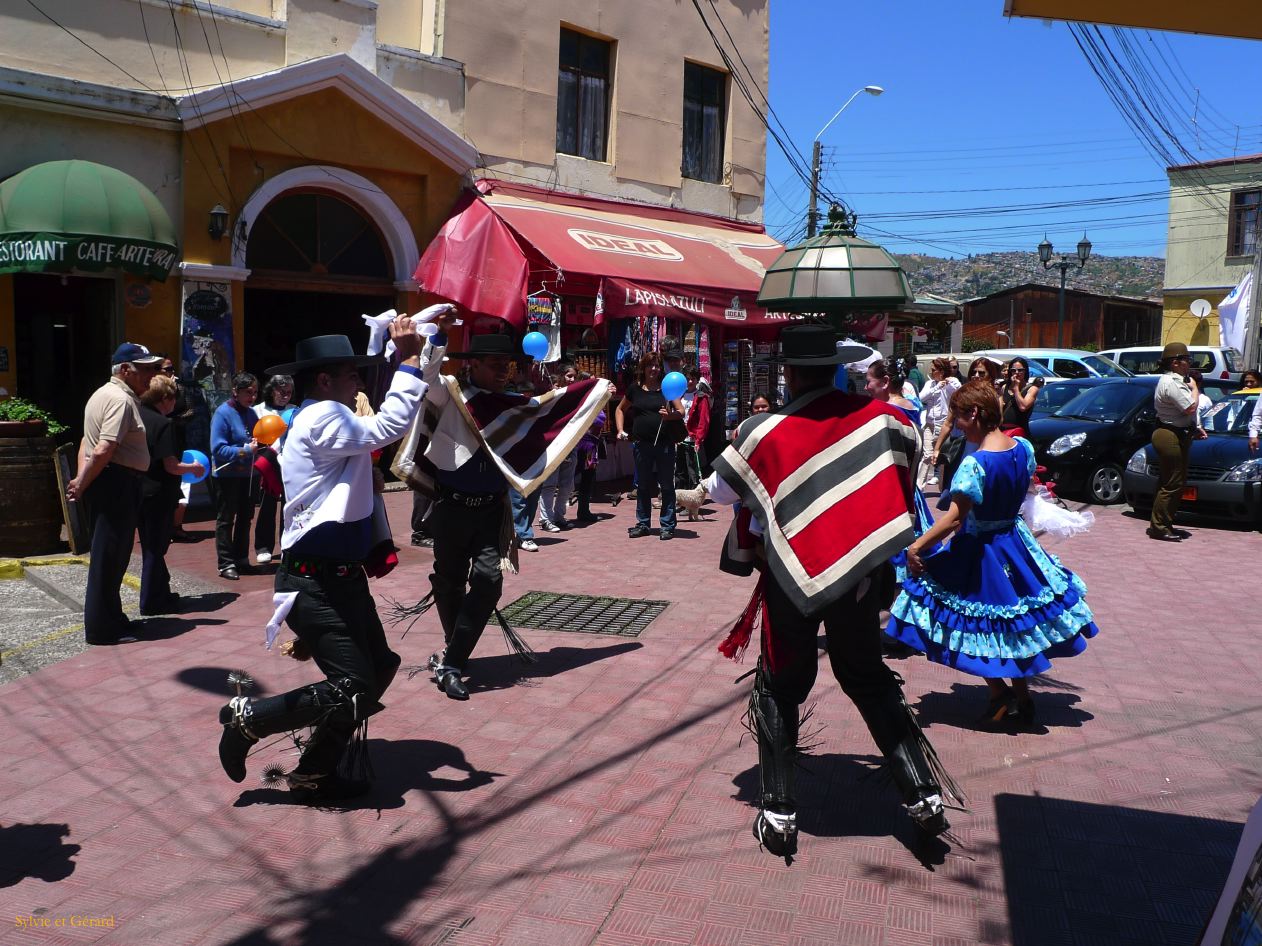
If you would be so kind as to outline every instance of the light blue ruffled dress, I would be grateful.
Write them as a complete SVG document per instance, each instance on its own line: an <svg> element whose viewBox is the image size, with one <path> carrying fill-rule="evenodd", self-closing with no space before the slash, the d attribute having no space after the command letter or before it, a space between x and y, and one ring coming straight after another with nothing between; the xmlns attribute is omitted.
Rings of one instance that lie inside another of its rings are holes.
<svg viewBox="0 0 1262 946"><path fill-rule="evenodd" d="M898 575L902 590L892 607L886 633L935 661L973 675L994 678L1028 677L1050 670L1052 658L1072 656L1086 649L1086 641L1098 632L1085 598L1086 585L1054 556L1043 550L1019 514L1035 467L1034 450L1027 440L1018 437L1014 447L1005 451L979 450L964 459L951 482L950 493L967 496L974 502L962 531L936 552L923 556L927 570L917 578L899 566Z"/></svg>

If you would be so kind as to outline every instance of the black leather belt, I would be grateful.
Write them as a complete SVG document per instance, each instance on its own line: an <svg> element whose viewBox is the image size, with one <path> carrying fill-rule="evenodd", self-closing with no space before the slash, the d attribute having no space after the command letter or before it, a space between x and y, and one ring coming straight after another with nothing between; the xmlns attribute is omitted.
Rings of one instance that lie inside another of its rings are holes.
<svg viewBox="0 0 1262 946"><path fill-rule="evenodd" d="M457 491L441 485L438 492L441 498L448 499L470 508L481 508L502 500L504 493L471 493Z"/></svg>
<svg viewBox="0 0 1262 946"><path fill-rule="evenodd" d="M346 577L355 575L363 572L363 564L359 562L350 562L292 556L287 554L282 556L282 566L290 573L308 576L335 577Z"/></svg>

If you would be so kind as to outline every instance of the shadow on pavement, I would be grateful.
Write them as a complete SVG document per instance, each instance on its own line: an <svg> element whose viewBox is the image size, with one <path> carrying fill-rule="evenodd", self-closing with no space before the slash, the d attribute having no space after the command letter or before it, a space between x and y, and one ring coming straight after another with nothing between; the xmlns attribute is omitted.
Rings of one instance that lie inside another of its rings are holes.
<svg viewBox="0 0 1262 946"><path fill-rule="evenodd" d="M72 859L81 849L79 845L63 843L62 839L70 835L70 826L64 823L18 824L0 826L0 888L12 886L29 877L51 883L67 879L74 871L76 865Z"/></svg>
<svg viewBox="0 0 1262 946"><path fill-rule="evenodd" d="M485 692L508 688L515 685L530 685L533 680L547 678L605 659L640 649L643 645L637 641L626 641L606 646L586 648L561 646L535 652L536 662L528 664L514 654L472 658L466 682L471 693ZM428 666L412 666L401 668L409 680L430 672ZM530 629L525 629L523 636L530 634Z"/></svg>
<svg viewBox="0 0 1262 946"><path fill-rule="evenodd" d="M180 614L206 613L218 610L230 604L239 597L238 593L227 591L216 591L193 595L183 594L180 599Z"/></svg>
<svg viewBox="0 0 1262 946"><path fill-rule="evenodd" d="M432 740L374 740L369 741L370 758L376 775L371 792L364 797L328 806L340 810L376 810L395 809L405 806L407 793L414 790L426 792L462 792L490 785L503 774L477 769L467 761L462 750L449 744ZM298 805L286 788L263 787L243 792L233 807L248 807L255 804ZM440 776L435 773L450 769L463 774L459 777Z"/></svg>
<svg viewBox="0 0 1262 946"><path fill-rule="evenodd" d="M924 729L939 725L982 732L1008 733L1015 732L1045 734L1052 728L1078 728L1094 718L1093 714L1076 706L1083 699L1074 692L1066 692L1068 685L1054 681L1050 681L1056 688L1056 692L1048 692L1042 687L1047 682L1037 677L1031 680L1032 695L1036 710L1035 724L1020 727L987 724L979 719L986 708L988 700L988 690L985 684L952 683L950 692L935 691L923 694L913 706Z"/></svg>
<svg viewBox="0 0 1262 946"><path fill-rule="evenodd" d="M1195 943L1214 906L1230 867L1243 825L1217 820L1044 797L1002 793L994 800L1012 946L1041 946L1068 942L1133 946L1161 943Z"/></svg>
<svg viewBox="0 0 1262 946"><path fill-rule="evenodd" d="M225 702L236 693L234 687L228 683L228 674L239 668L204 666L183 668L175 676L178 681L190 687L221 696ZM254 674L250 674L255 683L246 693L250 696L259 696L266 695L271 691L266 685L262 684Z"/></svg>
<svg viewBox="0 0 1262 946"><path fill-rule="evenodd" d="M174 638L200 627L226 624L225 619L170 617L149 617L141 619L141 623L134 633L143 641L165 640Z"/></svg>

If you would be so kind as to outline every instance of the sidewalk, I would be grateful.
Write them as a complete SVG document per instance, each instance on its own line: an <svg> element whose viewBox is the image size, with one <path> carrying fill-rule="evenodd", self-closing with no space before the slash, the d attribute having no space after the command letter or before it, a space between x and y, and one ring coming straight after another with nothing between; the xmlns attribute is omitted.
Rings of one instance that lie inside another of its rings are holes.
<svg viewBox="0 0 1262 946"><path fill-rule="evenodd" d="M419 669L442 638L432 613L394 645L405 663L370 731L377 786L359 809L310 811L256 780L266 763L294 761L281 742L253 757L242 787L223 776L215 752L228 669L247 668L269 694L316 679L314 667L263 650L263 627L270 612L271 577L216 578L212 540L172 548L168 563L188 580L238 595L215 612L150 622L145 643L90 650L0 687L9 764L0 769L0 943L417 945L863 944L897 946L1192 944L1225 876L1244 817L1262 790L1262 703L1252 571L1262 540L1255 532L1202 529L1180 546L1147 541L1142 523L1115 509L1102 511L1090 536L1046 544L1084 577L1101 632L1086 652L1036 683L1041 729L1022 735L976 731L971 722L985 700L980 682L915 658L895 663L942 759L968 793L973 812L952 817L958 846L912 850L912 833L892 790L873 771L874 751L857 715L823 664L813 696L822 744L799 778L801 854L791 868L759 850L749 831L757 789L756 750L740 726L753 658L738 666L716 654L716 644L746 602L752 585L716 571L726 511L680 526L676 542L625 538L634 505L624 502L598 525L539 540L541 547L505 585L505 605L531 589L665 599L673 603L638 639L524 630L541 661L521 672L492 626L473 658L470 702L447 701ZM426 590L430 552L406 546L409 494L389 495L403 564L375 587L379 603L417 600Z"/></svg>

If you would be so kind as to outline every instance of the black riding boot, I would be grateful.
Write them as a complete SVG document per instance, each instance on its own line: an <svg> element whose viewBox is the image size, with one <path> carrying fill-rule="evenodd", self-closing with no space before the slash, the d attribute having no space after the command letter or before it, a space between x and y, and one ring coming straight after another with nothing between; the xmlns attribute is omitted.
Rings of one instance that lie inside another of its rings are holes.
<svg viewBox="0 0 1262 946"><path fill-rule="evenodd" d="M943 806L943 786L930 760L930 754L936 761L936 754L906 701L900 685L896 683L889 689L876 696L854 700L880 750L885 756L892 778L912 819L922 831L934 837L949 829ZM958 788L947 778L949 793L962 801Z"/></svg>
<svg viewBox="0 0 1262 946"><path fill-rule="evenodd" d="M755 675L755 682L749 705L749 722L759 744L760 811L753 825L753 834L765 848L775 856L783 857L789 865L797 849L796 801L794 791L799 719L797 704L778 699L766 690L761 665Z"/></svg>

